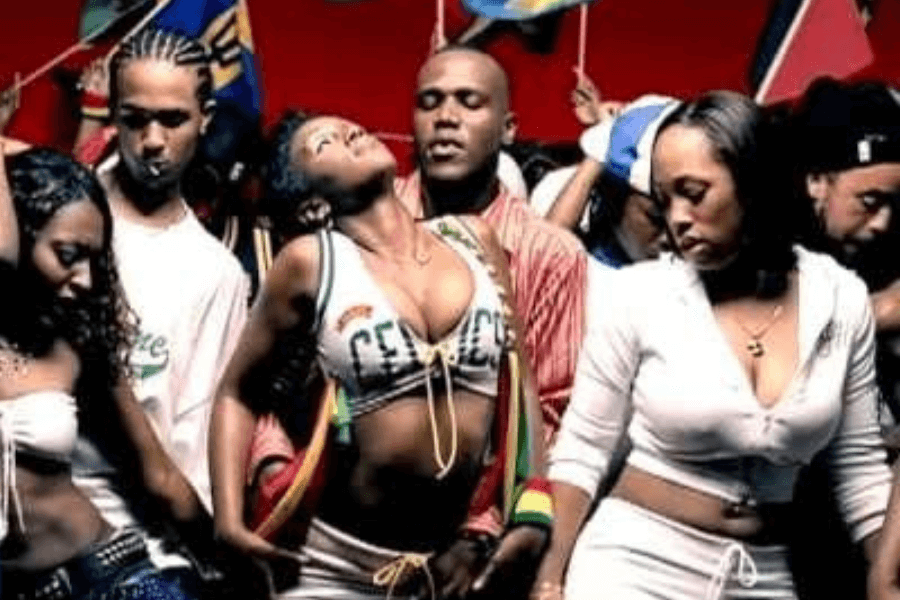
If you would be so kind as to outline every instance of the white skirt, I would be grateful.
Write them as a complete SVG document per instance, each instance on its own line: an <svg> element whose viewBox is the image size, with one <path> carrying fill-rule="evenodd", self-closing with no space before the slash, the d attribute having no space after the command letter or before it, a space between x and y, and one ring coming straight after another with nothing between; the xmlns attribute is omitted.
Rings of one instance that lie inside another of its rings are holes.
<svg viewBox="0 0 900 600"><path fill-rule="evenodd" d="M427 582L431 577L427 560L430 556L425 554L397 551L370 544L314 518L311 522L305 543L299 550L300 569L298 586L275 594L277 600L383 600L387 596L397 600L414 600L419 598L418 589L423 576Z"/></svg>

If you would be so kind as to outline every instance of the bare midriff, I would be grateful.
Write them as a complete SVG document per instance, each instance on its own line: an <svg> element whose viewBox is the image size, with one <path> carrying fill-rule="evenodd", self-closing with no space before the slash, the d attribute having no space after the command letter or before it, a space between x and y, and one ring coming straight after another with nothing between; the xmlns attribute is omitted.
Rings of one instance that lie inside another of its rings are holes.
<svg viewBox="0 0 900 600"><path fill-rule="evenodd" d="M326 489L314 512L323 520L368 542L402 550L432 550L454 538L464 521L473 491L483 467L494 420L495 399L457 388L453 393L453 407L456 412L457 448L452 466L445 476L438 478L439 467L435 455L435 446L425 393L404 396L353 420L353 447L336 448L330 461ZM452 425L443 389L435 393L435 412L440 453L445 460L451 455Z"/></svg>
<svg viewBox="0 0 900 600"><path fill-rule="evenodd" d="M93 544L109 536L113 530L91 503L72 483L70 471L67 466L61 464L59 472L37 472L20 465L16 472L17 496L20 501L24 523L24 531L18 522L15 509L11 507L9 516L10 532L0 548L3 568L33 572L57 566L76 556L82 554Z"/></svg>
<svg viewBox="0 0 900 600"><path fill-rule="evenodd" d="M625 468L610 495L675 521L711 533L759 544L783 542L786 533L783 526L785 518L789 518L790 503L737 503L694 489L673 482L629 465Z"/></svg>

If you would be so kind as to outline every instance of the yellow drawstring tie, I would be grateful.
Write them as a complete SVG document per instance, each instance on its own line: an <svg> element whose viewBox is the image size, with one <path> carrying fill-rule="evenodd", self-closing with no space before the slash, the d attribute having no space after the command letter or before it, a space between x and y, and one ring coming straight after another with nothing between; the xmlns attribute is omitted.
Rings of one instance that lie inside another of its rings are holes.
<svg viewBox="0 0 900 600"><path fill-rule="evenodd" d="M402 581L404 573L407 569L416 570L422 570L426 575L429 585L432 600L436 597L435 583L428 567L428 561L432 556L429 554L415 553L411 552L402 554L379 569L373 575L373 584L379 587L387 587L386 599L390 600L395 586Z"/></svg>
<svg viewBox="0 0 900 600"><path fill-rule="evenodd" d="M455 462L458 448L458 437L456 413L453 398L450 365L455 363L458 358L446 341L420 349L419 358L426 368L426 392L433 443L434 455L439 470L435 477L439 480L446 476L450 471ZM441 454L440 435L439 437L434 397L431 381L431 367L436 360L440 361L447 391L446 395L451 427L451 447L449 456L446 461Z"/></svg>

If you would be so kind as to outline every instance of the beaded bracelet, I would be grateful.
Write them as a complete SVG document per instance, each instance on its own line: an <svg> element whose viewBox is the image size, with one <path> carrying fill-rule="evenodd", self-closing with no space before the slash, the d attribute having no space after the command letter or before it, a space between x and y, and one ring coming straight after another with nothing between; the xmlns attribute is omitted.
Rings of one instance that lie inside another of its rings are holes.
<svg viewBox="0 0 900 600"><path fill-rule="evenodd" d="M525 524L541 526L551 529L554 519L553 505L550 482L544 477L532 477L526 481L518 498L515 503L510 519L510 526Z"/></svg>
<svg viewBox="0 0 900 600"><path fill-rule="evenodd" d="M86 118L101 120L107 120L110 116L110 112L108 104L110 99L107 96L90 91L86 91L82 93L81 106L81 113Z"/></svg>

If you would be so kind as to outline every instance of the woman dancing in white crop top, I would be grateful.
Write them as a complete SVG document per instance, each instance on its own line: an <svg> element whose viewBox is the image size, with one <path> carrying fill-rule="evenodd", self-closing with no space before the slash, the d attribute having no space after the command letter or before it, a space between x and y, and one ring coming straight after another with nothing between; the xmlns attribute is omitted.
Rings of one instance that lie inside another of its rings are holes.
<svg viewBox="0 0 900 600"><path fill-rule="evenodd" d="M0 328L0 563L3 598L96 598L115 589L121 598L186 599L179 584L164 580L149 561L142 537L131 531L116 532L72 482L70 456L81 426L118 453L138 460L144 476L157 484L152 490L180 514L190 514L198 500L163 451L124 382L131 326L127 307L120 296L111 250L111 217L103 190L89 171L71 159L53 151L37 149L0 160Z"/></svg>
<svg viewBox="0 0 900 600"><path fill-rule="evenodd" d="M674 253L610 276L602 314L586 341L573 396L550 461L557 516L551 547L540 570L533 596L542 599L744 598L796 598L784 544L797 470L821 451L827 452L833 471L838 502L853 537L871 557L882 522L891 481L877 427L872 316L864 284L829 258L791 245L789 225L780 210L763 157L767 130L758 108L744 96L714 91L676 110L661 126L653 154L653 174L658 198L666 218ZM621 478L587 521L589 505L629 416L633 449Z"/></svg>
<svg viewBox="0 0 900 600"><path fill-rule="evenodd" d="M267 200L284 203L284 211L294 216L312 201L326 201L336 231L296 237L278 253L222 382L214 406L210 444L215 522L222 537L244 552L270 557L287 553L248 529L243 520L244 467L257 411L271 409L271 396L252 393L254 375L287 351L305 360L292 379L302 380L318 353L326 373L336 378L346 394L354 439L351 447L329 447L327 460L330 468L307 540L303 545L299 586L282 597L322 597L365 598L407 594L429 581L444 598L465 594L485 565L484 543L459 534L485 458L493 451L490 440L497 406L499 359L512 334L489 271L494 269L509 290L505 259L490 229L477 218L464 217L457 225L471 229L469 240L415 221L394 193L395 159L379 140L352 122L338 117L291 115L280 124L268 173ZM545 534L531 525L513 529L500 541L499 558L538 551ZM309 411L302 395L293 393L287 402ZM335 273L328 273L331 252Z"/></svg>

